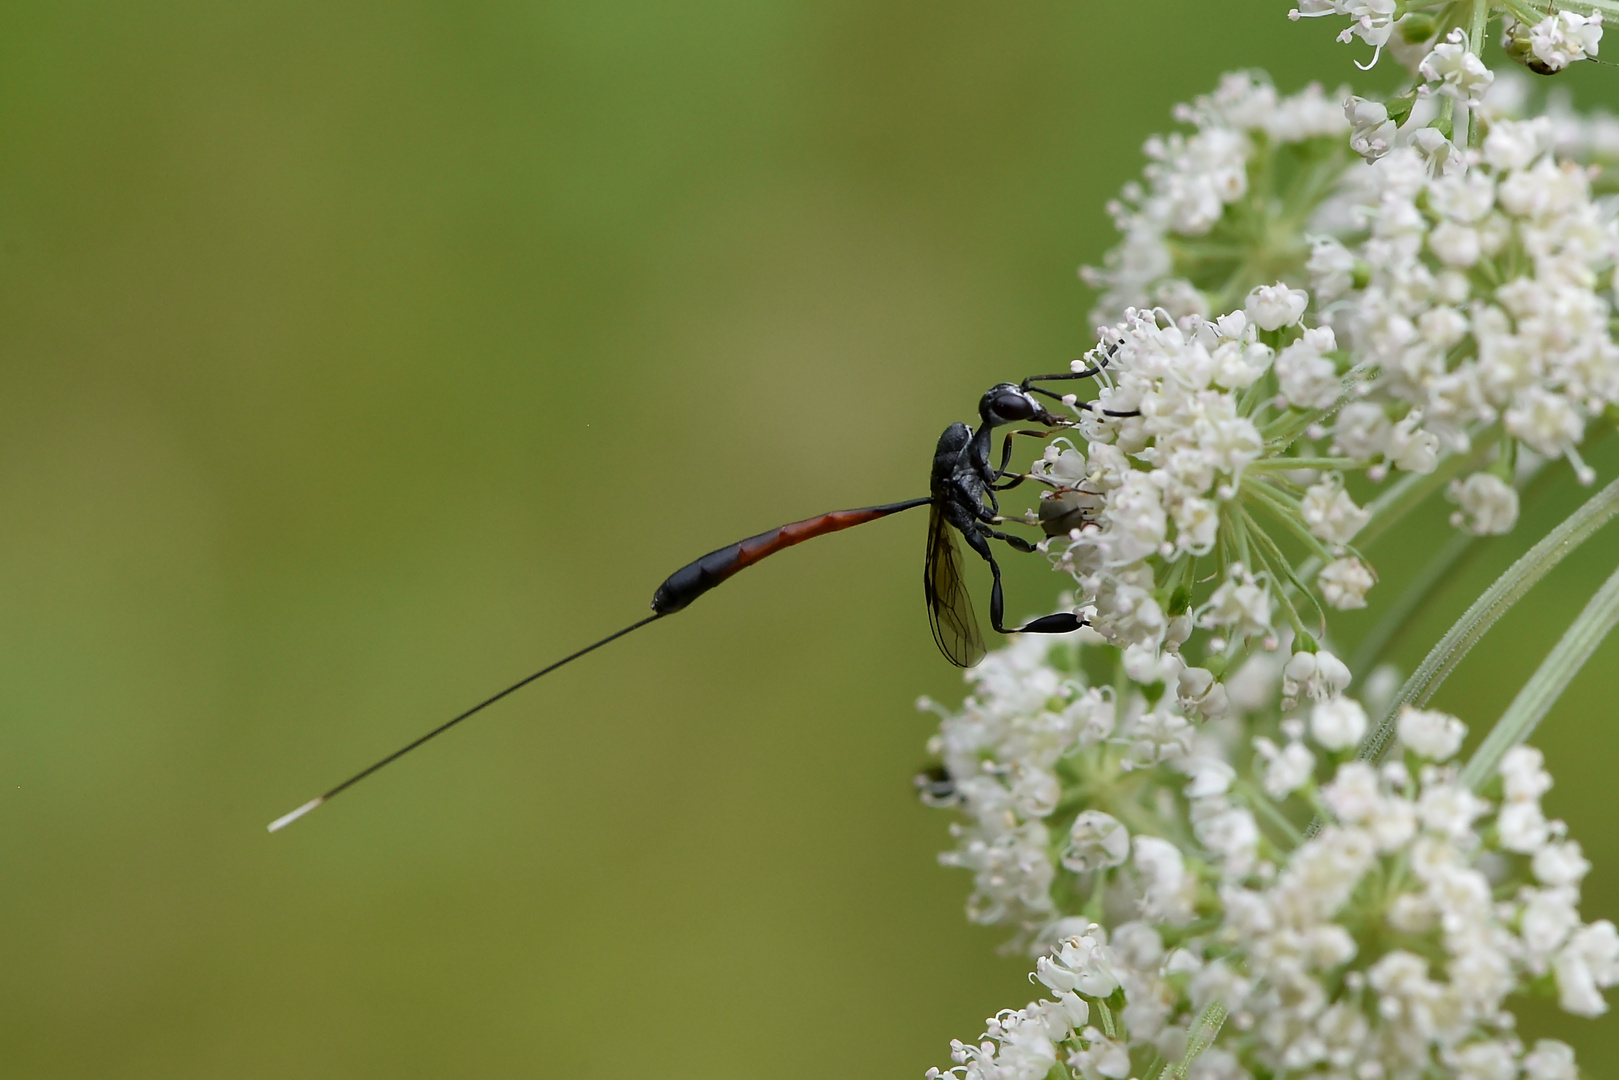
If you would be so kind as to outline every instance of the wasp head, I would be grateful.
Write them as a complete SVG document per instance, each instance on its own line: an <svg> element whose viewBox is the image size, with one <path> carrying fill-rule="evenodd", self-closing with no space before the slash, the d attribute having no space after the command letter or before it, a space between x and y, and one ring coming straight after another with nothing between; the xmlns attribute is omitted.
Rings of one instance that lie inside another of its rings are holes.
<svg viewBox="0 0 1619 1080"><path fill-rule="evenodd" d="M1046 422L1047 413L1031 394L1014 383L1002 383L991 388L981 398L979 410L981 420L987 425L994 426L1031 420Z"/></svg>

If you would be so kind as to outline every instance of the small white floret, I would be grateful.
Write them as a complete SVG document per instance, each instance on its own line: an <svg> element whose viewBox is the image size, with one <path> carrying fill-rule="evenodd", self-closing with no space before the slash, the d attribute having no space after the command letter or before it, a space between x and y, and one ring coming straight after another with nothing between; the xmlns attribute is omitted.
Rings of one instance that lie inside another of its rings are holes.
<svg viewBox="0 0 1619 1080"><path fill-rule="evenodd" d="M1333 751L1342 751L1354 747L1364 735L1368 725L1368 719L1362 706L1352 698L1341 696L1317 703L1311 710L1310 723L1310 732L1313 739L1324 748Z"/></svg>
<svg viewBox="0 0 1619 1080"><path fill-rule="evenodd" d="M1244 309L1248 318L1262 330L1271 331L1298 323L1308 305L1308 295L1304 290L1291 288L1279 282L1273 285L1255 287L1248 295Z"/></svg>
<svg viewBox="0 0 1619 1080"><path fill-rule="evenodd" d="M1530 48L1537 59L1553 72L1589 56L1597 56L1602 33L1602 16L1600 12L1585 16L1570 12L1555 12L1529 30Z"/></svg>
<svg viewBox="0 0 1619 1080"><path fill-rule="evenodd" d="M1456 28L1447 37L1445 41L1435 46L1419 66L1418 72L1428 83L1423 89L1451 97L1470 106L1480 105L1494 80L1493 74L1474 53L1469 50L1466 33Z"/></svg>
<svg viewBox="0 0 1619 1080"><path fill-rule="evenodd" d="M1451 519L1452 524L1476 535L1492 535L1509 532L1516 523L1519 510L1519 501L1517 491L1498 475L1480 472L1472 474L1463 481L1452 481L1448 489L1449 498L1462 507Z"/></svg>
<svg viewBox="0 0 1619 1080"><path fill-rule="evenodd" d="M1398 717L1398 737L1402 745L1419 756L1437 762L1447 761L1459 750L1466 733L1466 726L1457 718L1436 710L1425 710L1405 706Z"/></svg>

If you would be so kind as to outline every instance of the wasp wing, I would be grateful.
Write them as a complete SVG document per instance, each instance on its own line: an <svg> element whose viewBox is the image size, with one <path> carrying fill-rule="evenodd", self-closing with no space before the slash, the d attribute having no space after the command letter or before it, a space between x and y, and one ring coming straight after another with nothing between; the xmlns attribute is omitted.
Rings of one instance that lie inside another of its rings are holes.
<svg viewBox="0 0 1619 1080"><path fill-rule="evenodd" d="M931 512L927 546L924 585L933 635L940 650L951 663L963 668L975 666L983 658L986 651L970 596L963 579L960 553L955 540L953 529L936 502Z"/></svg>

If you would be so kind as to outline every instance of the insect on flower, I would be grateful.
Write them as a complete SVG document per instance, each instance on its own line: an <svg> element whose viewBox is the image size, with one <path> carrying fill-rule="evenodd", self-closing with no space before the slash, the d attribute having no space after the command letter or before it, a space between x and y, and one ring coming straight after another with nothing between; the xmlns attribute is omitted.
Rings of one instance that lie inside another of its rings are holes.
<svg viewBox="0 0 1619 1080"><path fill-rule="evenodd" d="M649 615L537 671L433 729L268 825L270 833L281 829L388 764L533 681L633 631L676 612L747 567L796 544L922 506L931 507L924 586L934 638L944 656L959 667L971 667L984 657L985 647L963 576L956 532L989 564L992 576L990 614L993 627L999 633L1069 633L1085 624L1071 611L1044 616L1011 631L1003 625L1004 605L1001 572L988 541L1000 540L1019 552L1035 552L1035 544L994 528L1002 522L997 493L1015 487L1028 477L1008 471L1015 435L1043 437L1074 422L1049 413L1033 395L1039 394L1084 410L1093 406L1033 385L1037 382L1093 378L1105 368L1112 354L1079 371L1030 377L1020 384L998 383L980 398L978 428L957 421L946 428L935 447L929 496L878 506L830 512L778 527L715 550L675 571L655 590ZM1004 436L999 465L990 464L995 429L1023 421L1042 425L1041 429L1019 429ZM1107 417L1136 415L1103 412Z"/></svg>

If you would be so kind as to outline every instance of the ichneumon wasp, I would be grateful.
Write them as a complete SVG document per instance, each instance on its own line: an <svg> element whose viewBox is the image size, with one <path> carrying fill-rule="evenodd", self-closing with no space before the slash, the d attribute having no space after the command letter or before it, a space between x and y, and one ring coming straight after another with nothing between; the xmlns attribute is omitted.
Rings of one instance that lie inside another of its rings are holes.
<svg viewBox="0 0 1619 1080"><path fill-rule="evenodd" d="M959 533L991 569L990 619L997 633L1071 633L1085 624L1072 612L1045 616L1010 630L1003 625L1004 602L1000 567L989 544L996 539L1021 552L1034 552L1036 545L994 527L1001 523L998 493L1016 486L1027 477L1009 471L1014 436L1044 437L1075 422L1049 413L1035 394L1114 418L1137 414L1109 412L1035 385L1041 382L1092 378L1102 372L1113 357L1111 348L1094 365L1064 373L1037 376L992 387L980 398L978 428L957 421L945 429L936 445L928 497L871 507L832 512L780 526L716 550L675 571L655 590L651 614L551 664L445 722L268 825L269 832L276 832L376 771L538 678L650 623L688 607L695 599L762 559L804 541L923 506L931 507L923 584L934 638L944 656L959 667L973 666L985 655L985 647L963 574L954 535ZM995 429L1018 423L1037 423L1043 428L1013 430L1004 436L998 465L991 462Z"/></svg>

